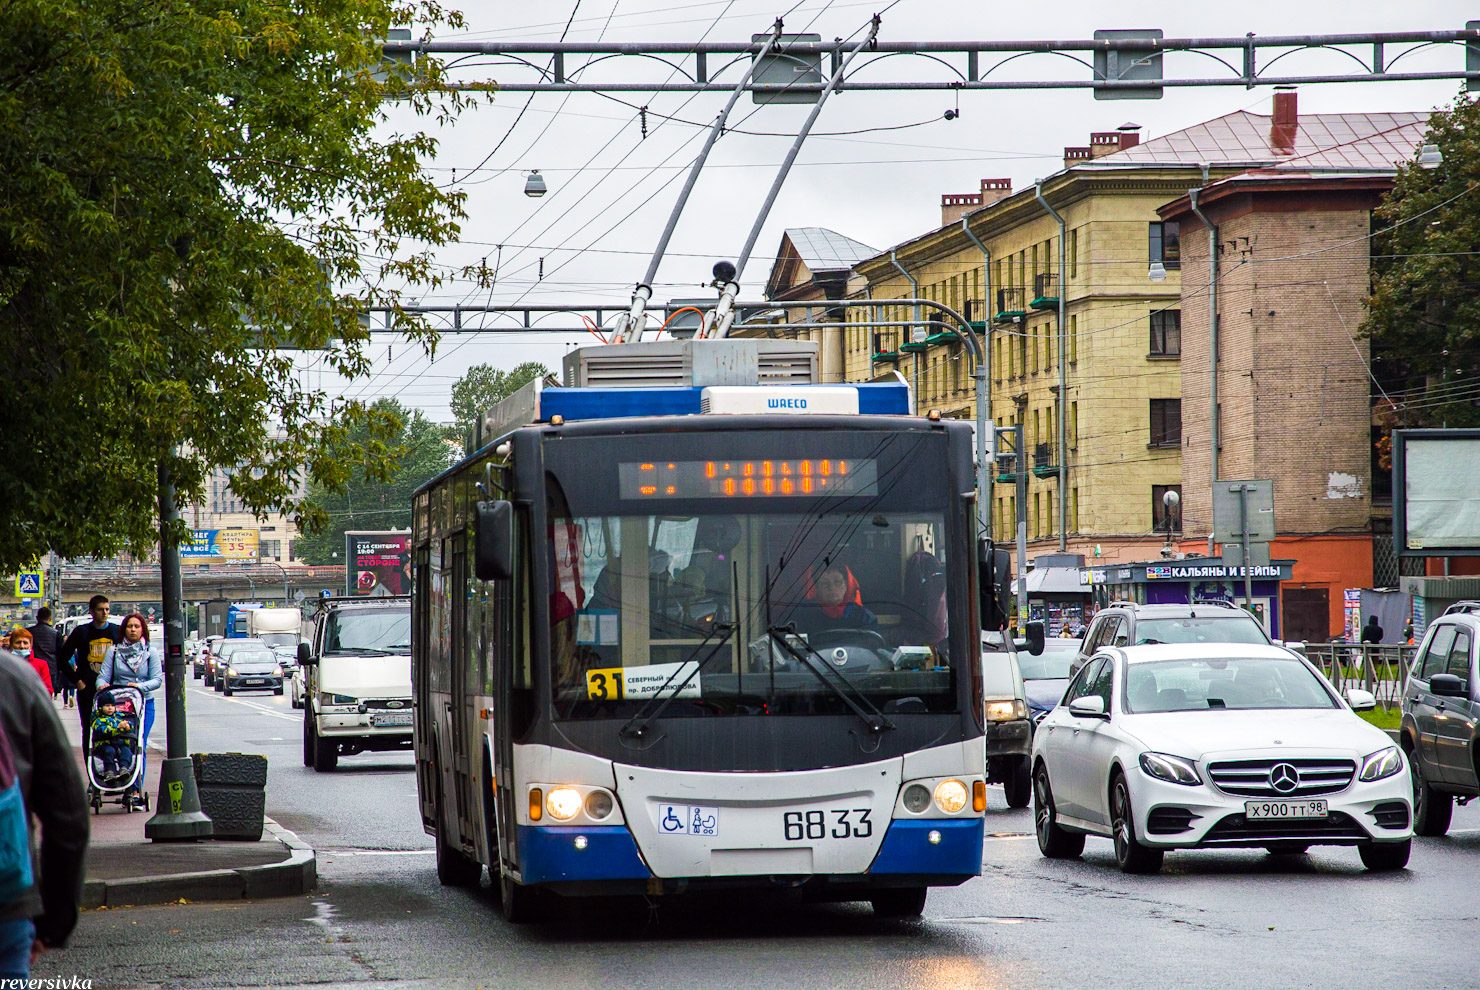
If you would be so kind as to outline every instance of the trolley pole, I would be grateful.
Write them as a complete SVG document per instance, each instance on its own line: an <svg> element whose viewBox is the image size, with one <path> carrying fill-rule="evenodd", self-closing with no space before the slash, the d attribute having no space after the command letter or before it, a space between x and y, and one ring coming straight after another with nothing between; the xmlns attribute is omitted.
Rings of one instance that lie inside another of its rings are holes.
<svg viewBox="0 0 1480 990"><path fill-rule="evenodd" d="M154 815L145 824L145 836L154 841L183 841L212 836L213 824L201 809L188 750L185 697L184 626L179 548L172 527L179 517L174 488L167 461L161 460L158 467L158 501L161 540L160 551L161 592L164 613L167 756L161 765L160 788Z"/></svg>

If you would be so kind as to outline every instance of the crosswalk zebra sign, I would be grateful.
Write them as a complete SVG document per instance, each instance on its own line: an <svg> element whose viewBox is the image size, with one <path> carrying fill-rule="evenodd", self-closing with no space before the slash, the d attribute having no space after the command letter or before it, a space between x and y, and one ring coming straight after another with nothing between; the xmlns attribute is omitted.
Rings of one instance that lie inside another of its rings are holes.
<svg viewBox="0 0 1480 990"><path fill-rule="evenodd" d="M43 593L44 584L42 572L38 571L22 571L16 575L16 597L40 597Z"/></svg>

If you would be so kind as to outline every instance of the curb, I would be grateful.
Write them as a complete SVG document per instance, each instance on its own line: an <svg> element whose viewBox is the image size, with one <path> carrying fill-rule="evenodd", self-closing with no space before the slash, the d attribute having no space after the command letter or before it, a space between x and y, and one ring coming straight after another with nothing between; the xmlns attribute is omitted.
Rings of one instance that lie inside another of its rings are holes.
<svg viewBox="0 0 1480 990"><path fill-rule="evenodd" d="M216 901L291 896L315 890L317 877L315 851L292 832L267 817L263 828L289 850L290 856L282 862L257 866L163 875L88 881L84 884L82 908L89 909L169 903L184 899L195 901Z"/></svg>

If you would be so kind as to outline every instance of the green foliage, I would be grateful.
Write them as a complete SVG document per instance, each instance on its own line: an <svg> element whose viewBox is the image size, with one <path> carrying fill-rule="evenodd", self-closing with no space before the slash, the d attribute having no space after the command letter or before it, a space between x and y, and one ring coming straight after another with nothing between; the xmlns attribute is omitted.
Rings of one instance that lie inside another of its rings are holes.
<svg viewBox="0 0 1480 990"><path fill-rule="evenodd" d="M373 422L363 422L350 427L335 441L336 447L326 452L343 464L352 465L345 487L337 490L316 481L309 486L309 496L328 516L324 528L297 541L295 553L311 565L343 563L344 531L406 529L411 526L411 496L415 489L450 466L461 449L448 441L444 428L427 420L419 410L410 413L394 399L380 399L368 409ZM372 445L385 425L394 430L387 472L372 472L369 460L358 460L360 452Z"/></svg>
<svg viewBox="0 0 1480 990"><path fill-rule="evenodd" d="M480 414L499 401L529 382L550 373L546 366L537 362L525 362L507 372L487 364L474 365L452 388L450 404L460 429L464 431L475 422Z"/></svg>
<svg viewBox="0 0 1480 990"><path fill-rule="evenodd" d="M1413 161L1399 170L1394 188L1376 214L1375 226L1383 228L1373 246L1375 276L1364 331L1372 340L1379 376L1408 393L1404 401L1385 411L1394 421L1409 425L1480 426L1480 404L1476 401L1480 363L1480 102L1461 93L1453 105L1430 116L1427 142L1438 145L1444 160L1436 169L1423 169Z"/></svg>
<svg viewBox="0 0 1480 990"><path fill-rule="evenodd" d="M156 548L156 471L163 460L186 504L198 498L213 465L236 467L233 488L250 509L294 511L309 529L326 521L322 508L294 497L301 477L322 493L358 477L387 478L393 473L394 418L306 387L294 372L295 348L322 350L335 371L354 377L368 370L361 316L370 305L396 306L400 287L433 287L441 281L430 252L457 237L463 196L438 187L421 169L436 145L425 133L384 133L387 110L446 121L469 99L440 90L439 64L424 58L378 82L380 39L392 24L460 25L433 0L322 0L303 6L256 0L162 4L135 0L8 0L0 40L0 359L5 366L7 421L0 433L0 571L10 570L52 547L67 557ZM399 324L429 347L436 337L416 316L398 313Z"/></svg>

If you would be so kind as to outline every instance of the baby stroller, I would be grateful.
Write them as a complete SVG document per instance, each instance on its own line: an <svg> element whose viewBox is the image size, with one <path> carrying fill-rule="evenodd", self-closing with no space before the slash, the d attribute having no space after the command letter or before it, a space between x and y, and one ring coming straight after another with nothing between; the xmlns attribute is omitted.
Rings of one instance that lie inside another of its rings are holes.
<svg viewBox="0 0 1480 990"><path fill-rule="evenodd" d="M93 750L87 756L88 800L95 814L99 814L103 804L119 804L130 814L136 807L149 810L149 796L143 792L140 779L144 761L141 736L141 728L144 700L142 692L134 686L116 686L99 692L94 701L94 712L99 712L104 704L111 703L128 728L128 735L110 740L115 745L126 744L132 756L129 766L121 766L118 774L106 775L103 758L98 754L99 740L92 740Z"/></svg>

